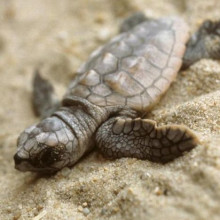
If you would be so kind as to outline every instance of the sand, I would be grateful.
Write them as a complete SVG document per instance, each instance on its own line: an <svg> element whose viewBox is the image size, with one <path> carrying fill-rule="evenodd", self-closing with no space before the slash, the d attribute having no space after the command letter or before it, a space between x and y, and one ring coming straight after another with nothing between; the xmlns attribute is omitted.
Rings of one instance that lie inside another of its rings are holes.
<svg viewBox="0 0 220 220"><path fill-rule="evenodd" d="M62 97L69 82L73 77L76 70L82 62L86 60L91 51L104 43L117 33L119 25L123 18L135 11L142 10L147 16L156 17L168 15L181 15L189 24L192 32L201 24L204 19L220 19L220 0L184 0L180 1L172 0L157 1L153 0L73 0L27 0L0 0L0 126L0 219L35 219L65 219L69 220L92 219L115 219L188 220L215 220L220 219L220 71L220 62L206 59L198 62L185 71L180 73L168 92L157 106L148 114L150 118L157 120L159 124L184 124L193 129L201 140L201 144L189 153L169 164L161 165L146 161L125 158L111 161L105 159L95 151L85 157L71 169L67 168L50 177L44 177L31 173L22 173L14 169L13 156L16 150L16 138L23 129L39 120L34 115L30 104L31 96L31 81L34 69L39 68L44 76L52 81L56 89L57 94Z"/></svg>

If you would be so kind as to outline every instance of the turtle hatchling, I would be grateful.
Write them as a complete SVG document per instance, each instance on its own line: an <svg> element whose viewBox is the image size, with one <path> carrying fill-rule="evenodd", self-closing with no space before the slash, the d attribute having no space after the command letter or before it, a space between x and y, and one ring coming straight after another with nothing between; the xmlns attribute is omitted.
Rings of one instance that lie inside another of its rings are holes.
<svg viewBox="0 0 220 220"><path fill-rule="evenodd" d="M123 22L120 30L120 34L93 52L85 63L80 67L75 76L61 102L55 97L52 85L36 71L33 86L33 104L35 112L42 118L40 122L24 130L19 137L17 142L18 148L14 157L15 168L21 171L30 171L46 173L53 173L67 166L72 166L84 155L97 147L103 156L112 159L126 157L131 157L161 163L166 163L182 155L185 151L189 151L200 143L195 135L187 126L177 125L157 126L155 121L143 117L160 99L175 79L179 70L187 68L192 64L203 58L220 59L220 22L206 20L190 38L187 24L180 17L166 17L158 19L147 18L141 13L136 13Z"/></svg>

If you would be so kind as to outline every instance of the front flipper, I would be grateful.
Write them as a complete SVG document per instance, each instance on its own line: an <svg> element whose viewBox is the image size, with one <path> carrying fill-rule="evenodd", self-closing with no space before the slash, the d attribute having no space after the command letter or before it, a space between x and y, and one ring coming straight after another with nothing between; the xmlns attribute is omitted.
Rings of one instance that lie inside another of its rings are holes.
<svg viewBox="0 0 220 220"><path fill-rule="evenodd" d="M50 83L50 82L42 78L39 72L37 71L36 70L35 75L33 81L33 92L32 103L34 111L36 115L41 117L42 118L46 118L46 117L51 115L59 106L60 104L58 100L55 95L53 87Z"/></svg>
<svg viewBox="0 0 220 220"><path fill-rule="evenodd" d="M199 143L195 135L187 128L183 126L177 125L165 126L157 127L155 121L146 119L141 119L139 118L133 119L125 117L117 117L110 119L106 122L101 125L96 134L96 142L101 152L105 157L110 158L132 157L142 159L147 159L154 162L165 163L170 161L182 155L184 151L189 151L195 147Z"/></svg>
<svg viewBox="0 0 220 220"><path fill-rule="evenodd" d="M183 58L183 62L182 69L185 69L195 62L203 58L205 58L220 59L220 21L215 22L208 20L207 20L203 22L198 31L194 34L192 36L187 44L186 51Z"/></svg>

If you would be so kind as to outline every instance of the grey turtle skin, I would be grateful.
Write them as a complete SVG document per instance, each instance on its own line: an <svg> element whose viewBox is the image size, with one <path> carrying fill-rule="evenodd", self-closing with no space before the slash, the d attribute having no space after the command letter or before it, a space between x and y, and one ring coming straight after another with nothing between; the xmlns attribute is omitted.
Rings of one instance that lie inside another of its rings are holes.
<svg viewBox="0 0 220 220"><path fill-rule="evenodd" d="M37 73L34 80L33 105L36 113L43 118L41 122L24 130L19 137L17 152L14 157L15 163L15 168L21 171L32 171L46 173L56 172L66 166L71 167L84 155L89 152L96 146L105 157L113 159L124 157L133 157L141 159L147 159L154 162L166 163L182 155L185 151L189 151L197 145L199 141L190 129L181 125L157 126L155 121L142 118L146 113L156 104L169 87L175 78L180 68L184 69L200 59L205 58L220 59L220 22L205 21L196 33L189 39L188 27L182 19L175 17L169 17L158 19L148 19L142 13L137 13L125 20L121 28L121 33L105 45L99 48L91 54L87 62L80 67L75 78L71 83L61 103L54 97L53 87Z"/></svg>

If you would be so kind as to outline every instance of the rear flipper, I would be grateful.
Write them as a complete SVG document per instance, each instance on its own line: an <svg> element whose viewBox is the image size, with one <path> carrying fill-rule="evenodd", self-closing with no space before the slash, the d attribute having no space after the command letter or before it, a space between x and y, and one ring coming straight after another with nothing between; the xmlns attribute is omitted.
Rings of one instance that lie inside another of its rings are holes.
<svg viewBox="0 0 220 220"><path fill-rule="evenodd" d="M215 22L207 20L203 22L198 31L192 35L192 36L187 44L187 46L183 61L182 69L185 69L195 62L203 58L205 58L220 59L220 21Z"/></svg>
<svg viewBox="0 0 220 220"><path fill-rule="evenodd" d="M58 108L60 104L58 100L55 95L53 87L50 83L50 82L42 78L39 72L37 71L36 70L35 75L33 81L33 92L32 103L34 111L36 115L42 117L40 118L45 118L49 116Z"/></svg>
<svg viewBox="0 0 220 220"><path fill-rule="evenodd" d="M142 159L147 159L154 162L165 163L170 161L182 155L184 151L189 151L195 147L198 143L196 136L187 128L183 126L177 125L165 126L157 127L155 121L146 119L141 119L139 118L133 119L125 117L118 117L110 119L106 122L101 125L96 134L96 141L99 148L101 152L105 157L110 158L132 157Z"/></svg>

